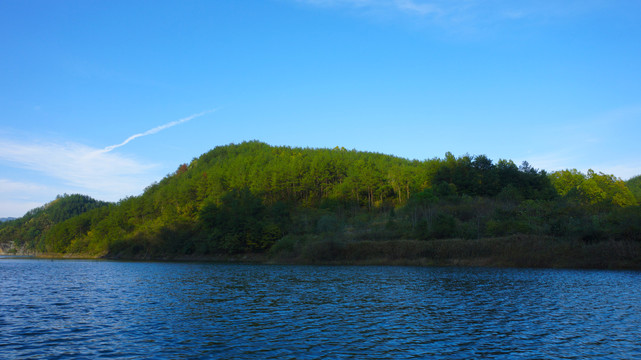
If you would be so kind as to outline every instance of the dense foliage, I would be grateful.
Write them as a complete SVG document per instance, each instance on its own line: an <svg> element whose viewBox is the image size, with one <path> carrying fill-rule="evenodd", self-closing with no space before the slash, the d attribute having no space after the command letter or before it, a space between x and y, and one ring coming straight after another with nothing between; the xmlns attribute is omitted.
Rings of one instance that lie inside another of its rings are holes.
<svg viewBox="0 0 641 360"><path fill-rule="evenodd" d="M637 201L637 202L641 203L641 175L634 177L627 181L626 184L627 186L635 197Z"/></svg>
<svg viewBox="0 0 641 360"><path fill-rule="evenodd" d="M65 223L65 225L58 226L57 229L63 229L76 222L79 215L91 210L100 208L108 205L108 203L96 200L84 195L66 195L59 196L53 201L41 207L33 209L26 213L22 218L10 220L0 224L0 243L5 242L14 242L17 247L26 249L32 251L56 251L65 250L58 247L51 247L57 240L56 235L60 234L50 231L55 228L57 224ZM78 235L82 232L76 232L72 235Z"/></svg>
<svg viewBox="0 0 641 360"><path fill-rule="evenodd" d="M0 242L15 241L16 246L56 253L77 253L129 257L231 254L266 252L283 256L306 256L313 252L315 257L331 259L341 246L356 242L395 239L476 239L519 234L596 242L604 240L641 240L641 213L638 201L624 182L610 175L589 171L587 175L574 170L566 170L550 174L535 169L525 162L520 167L508 160L493 161L482 155L456 157L448 152L443 159L409 160L386 155L343 149L308 149L270 146L259 142L247 142L235 145L220 146L186 164L180 165L176 171L148 187L142 195L123 199L119 203L106 206L102 203L61 212L47 212L46 226L29 225L31 221L57 203L75 196L66 196L17 220L0 225Z"/></svg>

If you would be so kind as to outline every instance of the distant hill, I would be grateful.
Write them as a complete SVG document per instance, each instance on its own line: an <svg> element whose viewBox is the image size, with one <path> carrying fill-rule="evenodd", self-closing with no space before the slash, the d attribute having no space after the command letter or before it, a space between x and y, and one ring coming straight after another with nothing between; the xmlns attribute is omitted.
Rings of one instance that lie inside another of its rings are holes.
<svg viewBox="0 0 641 360"><path fill-rule="evenodd" d="M17 218L11 217L7 217L5 218L0 218L0 223L3 222L14 220Z"/></svg>
<svg viewBox="0 0 641 360"><path fill-rule="evenodd" d="M30 251L44 251L44 238L53 226L90 210L108 205L109 203L96 200L88 196L75 194L70 196L66 194L57 197L55 200L41 207L33 209L28 212L22 217L9 222L3 221L0 225L0 243L4 243L3 247L7 247L6 243L13 243L13 247L27 249Z"/></svg>

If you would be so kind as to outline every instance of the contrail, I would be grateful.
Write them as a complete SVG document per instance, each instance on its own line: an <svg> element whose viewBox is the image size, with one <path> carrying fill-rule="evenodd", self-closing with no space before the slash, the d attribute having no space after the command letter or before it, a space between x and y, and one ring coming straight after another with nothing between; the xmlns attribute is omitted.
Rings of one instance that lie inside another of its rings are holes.
<svg viewBox="0 0 641 360"><path fill-rule="evenodd" d="M98 152L102 153L106 153L123 146L127 144L133 140L137 138L146 136L154 134L166 129L186 122L209 113L216 111L218 109L213 109L194 114L184 118L164 124L146 131L142 133L135 134L131 136L119 144L108 146Z"/></svg>

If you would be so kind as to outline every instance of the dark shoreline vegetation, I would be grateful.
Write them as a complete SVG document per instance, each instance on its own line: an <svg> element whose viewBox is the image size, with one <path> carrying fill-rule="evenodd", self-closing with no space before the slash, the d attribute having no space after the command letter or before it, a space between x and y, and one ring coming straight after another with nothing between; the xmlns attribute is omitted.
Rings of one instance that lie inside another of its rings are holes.
<svg viewBox="0 0 641 360"><path fill-rule="evenodd" d="M341 264L455 265L530 267L619 268L641 269L641 176L625 182L611 175L589 171L586 175L573 169L549 173L535 169L525 162L520 167L508 160L493 161L482 155L455 157L448 152L443 159L409 160L386 155L342 149L308 149L272 146L253 141L217 147L147 188L142 195L123 199L117 203L100 202L83 195L64 195L44 206L31 211L21 218L0 223L0 253L47 256L128 259L221 260L284 263Z"/></svg>

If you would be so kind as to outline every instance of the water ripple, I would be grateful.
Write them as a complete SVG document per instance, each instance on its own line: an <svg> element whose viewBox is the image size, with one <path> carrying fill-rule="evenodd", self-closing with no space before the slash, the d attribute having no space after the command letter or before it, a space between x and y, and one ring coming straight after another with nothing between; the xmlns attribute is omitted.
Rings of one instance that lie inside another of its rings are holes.
<svg viewBox="0 0 641 360"><path fill-rule="evenodd" d="M364 359L481 358L509 359L520 358L572 359L597 358L627 359L641 356L641 280L638 272L462 268L274 266L209 264L139 263L97 261L55 261L24 259L0 259L0 357L47 359L87 358L175 358L295 359L346 358Z"/></svg>

